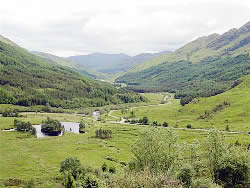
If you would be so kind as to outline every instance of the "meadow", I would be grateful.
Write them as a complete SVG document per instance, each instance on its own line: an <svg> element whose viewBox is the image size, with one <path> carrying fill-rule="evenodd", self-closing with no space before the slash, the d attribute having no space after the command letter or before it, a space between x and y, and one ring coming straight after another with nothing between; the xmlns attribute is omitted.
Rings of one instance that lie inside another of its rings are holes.
<svg viewBox="0 0 250 188"><path fill-rule="evenodd" d="M195 101L188 104L183 107L178 99L173 99L169 100L167 104L163 105L155 106L149 106L129 109L126 114L121 111L114 111L112 115L120 118L125 117L130 117L130 112L134 110L135 118L137 119L142 117L147 116L151 122L156 121L163 123L164 121L168 122L170 127L181 127L183 128L187 126L187 124L191 124L193 128L209 129L215 127L220 130L225 130L227 124L231 131L242 132L248 133L250 130L250 99L249 95L250 91L250 77L249 75L242 78L243 82L238 86L224 93L214 96L206 98L199 98Z"/></svg>
<svg viewBox="0 0 250 188"><path fill-rule="evenodd" d="M78 157L86 167L88 166L94 169L96 168L100 169L102 164L105 162L110 166L114 166L119 170L124 162L127 163L132 159L131 147L143 130L147 129L151 126L122 125L124 124L106 123L98 122L79 115L59 114L25 114L26 117L19 118L23 120L29 121L33 124L37 124L48 117L62 121L71 121L78 122L83 119L89 124L86 128L87 134L79 134L67 133L60 137L50 137L39 139L29 133L9 132L0 131L0 162L1 166L0 177L1 183L14 178L26 181L32 178L42 187L60 187L62 179L62 177L59 172L60 161L61 162L67 157ZM200 141L207 135L207 132L199 131L189 130L173 130L179 137L179 143L191 143L197 139ZM248 144L250 141L250 136L248 135L227 134L226 137L228 142L234 143L237 141L242 144ZM100 128L108 129L112 131L113 135L111 139L101 139L95 138L95 130ZM0 129L9 128L13 127L14 118L5 117L0 117Z"/></svg>
<svg viewBox="0 0 250 188"><path fill-rule="evenodd" d="M39 124L48 117L62 121L80 122L82 119L88 124L85 129L87 133L83 134L79 134L67 133L60 137L49 137L38 139L29 133L11 132L0 131L0 165L1 169L0 174L0 184L2 187L7 180L15 178L26 181L32 178L35 180L36 184L42 187L60 187L62 178L59 172L60 162L66 158L71 156L78 157L82 162L84 166L100 169L104 162L111 166L116 167L118 171L122 168L123 164L128 163L132 158L131 147L136 141L138 137L145 129L148 129L152 126L142 126L122 124L106 121L95 121L89 116L77 114L43 113L23 113L23 117L17 118L24 121L29 121L33 124ZM168 121L171 127L162 129L164 130L170 129L175 126L176 122L179 123L180 127L184 127L186 123L190 122L195 115L190 117L187 114L186 119L181 120L173 114L182 108L179 104L179 100L171 99L164 105L155 105L160 103L166 93L159 94L143 94L152 100L148 104L149 106L143 106L135 108L136 117L141 117L148 114L149 119L161 121ZM201 130L194 130L192 129L182 130L175 129L173 130L179 137L178 143L191 143L197 140L201 142L209 133ZM238 142L247 145L250 141L250 136L247 134L226 134L226 141L232 143ZM100 128L111 130L113 135L111 139L101 139L95 138L95 131ZM0 130L14 127L14 117L0 117ZM112 112L119 117L120 110ZM192 125L196 126L193 120ZM217 127L222 129L224 127Z"/></svg>

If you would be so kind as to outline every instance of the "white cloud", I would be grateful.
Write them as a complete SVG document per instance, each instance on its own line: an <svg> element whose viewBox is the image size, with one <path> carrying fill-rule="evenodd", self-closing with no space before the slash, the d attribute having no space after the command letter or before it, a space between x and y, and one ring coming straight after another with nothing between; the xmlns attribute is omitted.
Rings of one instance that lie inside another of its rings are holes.
<svg viewBox="0 0 250 188"><path fill-rule="evenodd" d="M155 0L108 0L104 1L98 0L22 0L8 0L1 2L0 11L0 33L16 42L20 45L28 49L42 51L64 56L97 52L116 53L124 53L135 54L143 52L152 52L178 48L187 42L197 37L207 35L215 32L222 33L234 27L239 27L248 21L250 17L250 0L244 0Z"/></svg>

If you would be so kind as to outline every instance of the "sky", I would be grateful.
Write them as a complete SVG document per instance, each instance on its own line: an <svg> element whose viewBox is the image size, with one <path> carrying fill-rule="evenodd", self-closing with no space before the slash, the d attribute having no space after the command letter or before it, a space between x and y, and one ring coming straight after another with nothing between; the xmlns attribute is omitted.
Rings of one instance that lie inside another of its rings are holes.
<svg viewBox="0 0 250 188"><path fill-rule="evenodd" d="M222 34L232 28L238 28L250 20L250 0L1 0L0 13L0 34L10 39L19 45L29 50L46 52L65 57L68 56L100 52L105 53L126 53L130 55L134 55L146 52L158 52L168 50L174 50L199 37L208 35L214 33Z"/></svg>

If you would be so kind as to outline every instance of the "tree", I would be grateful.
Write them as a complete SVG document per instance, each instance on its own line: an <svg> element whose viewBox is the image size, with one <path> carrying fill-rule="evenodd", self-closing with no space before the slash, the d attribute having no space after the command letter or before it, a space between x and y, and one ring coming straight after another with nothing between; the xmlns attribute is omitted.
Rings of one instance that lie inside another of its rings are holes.
<svg viewBox="0 0 250 188"><path fill-rule="evenodd" d="M18 121L20 120L15 119L14 122L14 126L16 127L17 131L26 131L24 132L28 131L31 131L32 130L32 126L30 122Z"/></svg>
<svg viewBox="0 0 250 188"><path fill-rule="evenodd" d="M74 157L75 158L70 157L68 158L67 158L63 161L61 163L60 168L60 172L67 175L67 178L71 179L70 176L71 176L76 180L81 178L85 176L85 169L83 168L81 163L79 159Z"/></svg>
<svg viewBox="0 0 250 188"><path fill-rule="evenodd" d="M225 144L224 140L224 136L216 130L214 130L210 132L205 142L205 148L208 166L209 168L209 170L214 180L214 182L217 182L217 178L216 173L215 173L225 154L228 150Z"/></svg>
<svg viewBox="0 0 250 188"><path fill-rule="evenodd" d="M192 125L191 124L187 124L187 126L186 127L190 129L192 128Z"/></svg>
<svg viewBox="0 0 250 188"><path fill-rule="evenodd" d="M42 122L41 131L45 134L53 136L57 136L57 135L61 134L61 133L63 129L63 125L62 127L61 123L57 120L50 119L48 116L47 120L46 120Z"/></svg>
<svg viewBox="0 0 250 188"><path fill-rule="evenodd" d="M130 169L141 170L148 169L155 172L166 171L175 165L175 163L178 157L178 152L177 137L170 129L166 132L161 129L156 129L152 128L148 130L147 130L141 135L139 137L138 141L133 145L132 150L133 155L134 153L134 158L129 164Z"/></svg>
<svg viewBox="0 0 250 188"><path fill-rule="evenodd" d="M148 125L149 123L148 117L144 116L146 117L143 117L141 123L144 125Z"/></svg>

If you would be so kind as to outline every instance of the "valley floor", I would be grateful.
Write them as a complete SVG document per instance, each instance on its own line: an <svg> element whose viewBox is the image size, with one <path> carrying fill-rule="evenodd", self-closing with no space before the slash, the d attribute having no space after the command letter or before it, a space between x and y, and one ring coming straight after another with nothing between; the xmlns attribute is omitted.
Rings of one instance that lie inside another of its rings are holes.
<svg viewBox="0 0 250 188"><path fill-rule="evenodd" d="M127 163L132 159L131 147L143 130L147 129L151 126L139 126L122 123L119 121L125 116L129 116L129 112L133 110L136 118L147 116L151 122L156 121L162 122L166 120L169 124L169 129L174 129L174 131L179 137L179 143L191 143L196 140L202 142L203 138L208 134L206 130L215 127L224 131L225 127L227 123L221 123L214 120L203 121L194 119L197 115L195 112L190 116L184 113L187 107L181 107L178 100L165 93L159 94L145 94L151 101L148 105L129 109L127 113L122 114L121 110L114 110L102 115L102 121L96 121L90 116L86 116L82 114L38 113L23 113L24 117L18 118L19 120L29 121L33 124L38 124L49 116L60 121L79 122L83 120L89 125L85 128L87 133L83 134L79 134L67 133L60 137L49 137L38 139L28 133L12 132L6 132L1 130L14 127L13 122L15 118L9 117L0 117L0 187L9 179L14 178L22 180L28 180L32 178L43 187L47 186L52 187L60 187L62 178L59 172L60 162L67 157L72 156L78 157L85 166L90 166L94 168L100 168L103 163L121 168L123 163ZM230 123L230 129L235 132L240 132L241 134L233 134L229 132L225 132L227 142L235 143L237 141L241 144L250 144L250 135L246 134L249 129L247 119L247 123L240 127ZM112 131L112 139L101 139L95 138L95 131L100 128L107 129ZM189 129L185 128L186 124L191 124L193 128Z"/></svg>

